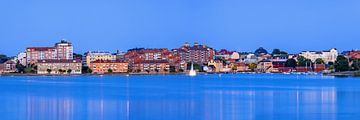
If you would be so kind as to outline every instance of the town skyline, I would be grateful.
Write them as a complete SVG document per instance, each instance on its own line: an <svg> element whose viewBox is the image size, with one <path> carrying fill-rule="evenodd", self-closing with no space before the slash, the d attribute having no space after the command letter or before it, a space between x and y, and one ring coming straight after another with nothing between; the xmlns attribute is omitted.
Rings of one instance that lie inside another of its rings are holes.
<svg viewBox="0 0 360 120"><path fill-rule="evenodd" d="M170 47L160 47L162 46L156 47L143 47L147 45L141 46L136 47L112 49L96 49L82 50L78 50L82 48L80 45L75 45L74 53L81 54L91 51L108 52L112 53L116 53L118 51L122 52L126 52L131 49L138 48L161 48L165 48L171 50L171 49L175 49L184 44L185 43L193 44L198 43L208 46L214 49L215 50L219 50L226 49L224 50L234 51L242 53L242 52L251 53L255 51L255 50L259 48L263 48L267 50L270 54L274 49L279 49L287 52L290 54L296 54L300 53L304 51L320 51L329 50L333 48L336 48L340 53L344 51L359 50L355 48L344 49L346 50L339 49L336 47L331 47L323 49L319 48L315 49L301 49L298 51L291 50L287 50L287 48L276 47L274 48L270 48L262 46L257 46L252 47L255 49L246 51L246 50L241 51L237 50L242 48L241 47L237 49L222 48L218 48L214 47L213 46L208 44L195 41L193 42L188 42L186 41L181 43L173 45L174 47L168 48ZM0 48L0 54L3 54L9 56L15 56L20 53L23 52L25 52L25 49L31 46L27 45L26 46L18 51L14 52L12 53L14 54L8 54L4 52ZM73 41L66 39L59 39L49 44L44 44L38 45L40 44L35 44L32 46L41 47L45 47L53 44L58 41L63 40L73 43L75 43Z"/></svg>
<svg viewBox="0 0 360 120"><path fill-rule="evenodd" d="M256 1L228 0L220 1L210 0L176 0L172 1L156 0L151 2L144 0L135 1L129 0L121 0L117 1L109 0L76 0L48 1L42 0L30 1L12 0L3 2L0 6L1 19L0 24L1 41L3 45L0 49L0 53L11 55L15 55L27 46L47 46L63 38L67 39L76 45L76 52L80 53L90 50L114 51L119 49L124 51L135 47L156 48L162 47L175 48L185 42L197 42L206 44L216 49L224 48L239 51L252 51L259 47L269 49L278 48L292 53L296 53L305 50L322 50L336 47L341 51L345 50L358 49L360 35L358 30L360 18L360 1L328 1L322 0L314 1L310 0L294 1L278 0L274 1L260 0Z"/></svg>

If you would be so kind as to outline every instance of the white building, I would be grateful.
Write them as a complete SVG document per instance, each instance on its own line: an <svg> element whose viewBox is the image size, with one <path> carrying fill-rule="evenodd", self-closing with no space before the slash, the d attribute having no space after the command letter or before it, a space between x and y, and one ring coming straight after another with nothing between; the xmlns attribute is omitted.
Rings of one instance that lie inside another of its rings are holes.
<svg viewBox="0 0 360 120"><path fill-rule="evenodd" d="M57 59L62 60L72 60L73 58L73 47L72 43L65 41L66 40L61 40L61 42L55 44L55 48L57 53Z"/></svg>
<svg viewBox="0 0 360 120"><path fill-rule="evenodd" d="M18 54L15 60L17 61L21 64L25 66L26 66L27 61L26 58L26 52L22 52Z"/></svg>
<svg viewBox="0 0 360 120"><path fill-rule="evenodd" d="M304 51L299 54L299 56L302 56L306 58L311 60L311 61L315 62L315 60L319 58L323 59L325 63L334 62L335 62L338 55L338 52L336 48L333 48L327 51Z"/></svg>

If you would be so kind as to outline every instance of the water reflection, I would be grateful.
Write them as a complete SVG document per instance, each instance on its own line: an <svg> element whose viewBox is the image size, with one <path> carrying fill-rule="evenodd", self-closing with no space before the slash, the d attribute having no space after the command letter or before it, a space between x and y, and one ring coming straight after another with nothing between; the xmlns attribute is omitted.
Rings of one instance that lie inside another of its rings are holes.
<svg viewBox="0 0 360 120"><path fill-rule="evenodd" d="M28 85L29 84L19 85L27 89L17 88L8 88L4 89L0 88L1 92L0 105L1 106L0 113L2 119L43 120L76 120L80 119L99 120L110 120L115 119L120 120L144 119L167 120L184 120L188 119L195 120L242 120L269 119L273 120L284 119L299 120L306 119L331 120L349 118L356 116L360 111L356 106L359 106L360 94L357 90L353 91L334 85L320 85L316 87L309 85L302 85L290 83L278 85L270 84L266 85L258 83L226 83L209 81L199 82L188 81L182 84L178 83L162 83L158 82L151 84L146 81L123 81L114 83L115 85L109 83L97 85L90 84L85 86L80 86L72 84L52 86L49 87Z"/></svg>

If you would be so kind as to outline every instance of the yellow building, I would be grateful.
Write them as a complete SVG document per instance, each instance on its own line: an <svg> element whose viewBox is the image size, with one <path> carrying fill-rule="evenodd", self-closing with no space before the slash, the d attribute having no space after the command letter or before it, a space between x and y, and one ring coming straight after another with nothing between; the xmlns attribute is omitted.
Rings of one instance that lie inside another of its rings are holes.
<svg viewBox="0 0 360 120"><path fill-rule="evenodd" d="M88 66L90 66L90 63L98 60L107 61L112 61L116 60L116 55L114 54L112 54L108 52L88 52L86 53L85 54L85 58L87 67Z"/></svg>

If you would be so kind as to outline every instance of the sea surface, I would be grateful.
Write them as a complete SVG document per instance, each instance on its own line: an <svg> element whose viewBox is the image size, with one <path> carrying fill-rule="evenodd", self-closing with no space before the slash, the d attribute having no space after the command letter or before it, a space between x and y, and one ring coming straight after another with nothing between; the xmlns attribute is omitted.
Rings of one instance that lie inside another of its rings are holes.
<svg viewBox="0 0 360 120"><path fill-rule="evenodd" d="M0 120L338 120L360 120L360 78L348 77L341 78L329 76L315 75L258 74L211 74L192 77L184 75L156 75L134 76L67 76L63 77L47 76L0 76Z"/></svg>

